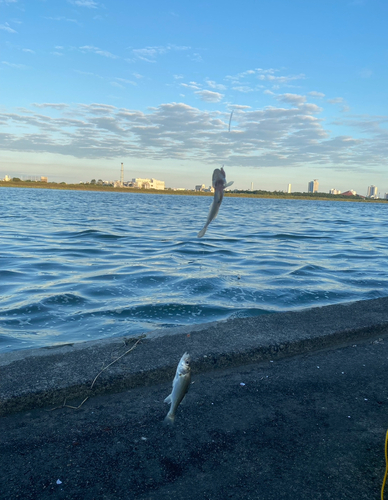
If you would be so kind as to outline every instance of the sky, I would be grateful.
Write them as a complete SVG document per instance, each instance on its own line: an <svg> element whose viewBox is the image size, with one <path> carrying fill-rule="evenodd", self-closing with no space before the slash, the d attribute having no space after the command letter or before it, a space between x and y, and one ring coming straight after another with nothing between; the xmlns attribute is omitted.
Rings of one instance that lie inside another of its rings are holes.
<svg viewBox="0 0 388 500"><path fill-rule="evenodd" d="M188 2L164 0L111 0L105 3L97 0L0 0L0 176L47 176L50 182L84 182L93 179L118 180L123 162L125 181L138 177L163 179L168 187L193 188L197 184L211 185L212 169L224 166L228 179L239 189L285 190L290 182L293 191L307 191L308 181L319 179L319 192L353 189L364 196L369 185L376 185L381 196L388 192L388 29L388 2L383 0L244 0L229 2L215 0Z"/></svg>

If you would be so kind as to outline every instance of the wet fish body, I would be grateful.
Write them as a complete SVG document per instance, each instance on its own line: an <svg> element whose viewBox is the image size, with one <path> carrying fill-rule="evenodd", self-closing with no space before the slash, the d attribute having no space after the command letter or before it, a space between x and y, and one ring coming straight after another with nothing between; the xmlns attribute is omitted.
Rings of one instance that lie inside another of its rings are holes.
<svg viewBox="0 0 388 500"><path fill-rule="evenodd" d="M165 423L169 424L173 424L175 420L175 414L178 407L184 398L189 388L191 379L190 356L186 351L183 355L179 362L173 382L172 387L172 393L163 401L170 404L170 409L165 419Z"/></svg>
<svg viewBox="0 0 388 500"><path fill-rule="evenodd" d="M225 188L233 184L233 181L226 184L226 175L223 167L220 169L215 169L213 173L212 181L212 185L214 189L214 197L213 202L210 208L206 223L202 229L197 235L198 239L199 238L203 237L209 225L216 217L223 199L224 191Z"/></svg>

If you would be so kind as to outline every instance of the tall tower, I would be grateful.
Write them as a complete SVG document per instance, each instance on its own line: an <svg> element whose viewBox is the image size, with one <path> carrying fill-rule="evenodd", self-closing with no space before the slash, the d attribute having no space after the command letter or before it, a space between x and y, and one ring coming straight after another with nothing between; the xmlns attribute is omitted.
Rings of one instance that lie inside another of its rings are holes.
<svg viewBox="0 0 388 500"><path fill-rule="evenodd" d="M310 193L314 193L318 192L318 189L319 183L317 179L313 179L315 180L309 182L308 185L308 192Z"/></svg>
<svg viewBox="0 0 388 500"><path fill-rule="evenodd" d="M122 162L121 164L121 173L120 180L121 186L123 186L124 180L124 167Z"/></svg>
<svg viewBox="0 0 388 500"><path fill-rule="evenodd" d="M372 185L368 187L368 191L367 196L369 198L378 198L378 188L376 186Z"/></svg>

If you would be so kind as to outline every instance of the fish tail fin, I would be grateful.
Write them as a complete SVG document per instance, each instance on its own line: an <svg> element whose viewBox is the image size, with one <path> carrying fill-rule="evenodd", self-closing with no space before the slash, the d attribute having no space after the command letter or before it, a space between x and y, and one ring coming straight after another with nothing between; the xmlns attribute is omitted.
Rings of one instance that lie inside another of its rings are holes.
<svg viewBox="0 0 388 500"><path fill-rule="evenodd" d="M208 226L206 225L205 225L202 230L198 232L197 236L198 238L202 238L205 234Z"/></svg>
<svg viewBox="0 0 388 500"><path fill-rule="evenodd" d="M234 181L231 181L227 183L224 185L224 188L228 187L234 184Z"/></svg>
<svg viewBox="0 0 388 500"><path fill-rule="evenodd" d="M167 396L164 401L165 403L169 403L169 405L172 401L172 394L171 394Z"/></svg>
<svg viewBox="0 0 388 500"><path fill-rule="evenodd" d="M175 415L174 415L169 412L166 416L164 420L164 425L171 426L173 426L175 421Z"/></svg>

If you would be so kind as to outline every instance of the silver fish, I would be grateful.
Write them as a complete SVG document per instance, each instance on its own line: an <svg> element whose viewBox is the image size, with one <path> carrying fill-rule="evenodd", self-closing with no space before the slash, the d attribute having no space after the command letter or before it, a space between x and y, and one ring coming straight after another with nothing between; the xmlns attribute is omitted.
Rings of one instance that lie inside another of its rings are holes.
<svg viewBox="0 0 388 500"><path fill-rule="evenodd" d="M233 181L226 183L226 175L223 167L220 169L215 169L213 173L212 182L213 188L215 189L213 202L210 208L208 216L206 223L201 231L197 235L198 239L199 238L203 237L206 232L207 228L212 221L217 216L223 197L225 188L233 184Z"/></svg>
<svg viewBox="0 0 388 500"><path fill-rule="evenodd" d="M170 395L163 401L170 404L171 404L170 409L164 421L168 424L173 424L175 420L175 414L178 407L188 391L191 379L190 357L188 353L185 352L179 362L173 382L172 387L172 391Z"/></svg>

